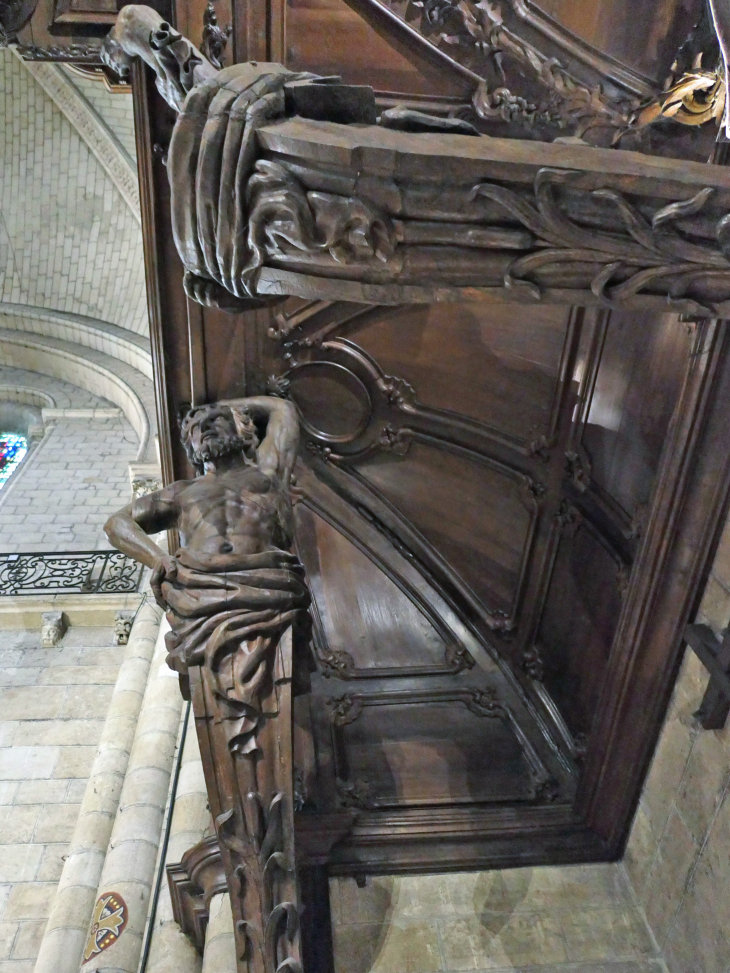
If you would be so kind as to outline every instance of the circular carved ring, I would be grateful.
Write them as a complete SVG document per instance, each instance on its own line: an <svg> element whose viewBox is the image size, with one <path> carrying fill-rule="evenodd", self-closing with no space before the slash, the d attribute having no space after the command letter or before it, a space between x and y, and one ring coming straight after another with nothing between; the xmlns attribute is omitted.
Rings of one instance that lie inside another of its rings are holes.
<svg viewBox="0 0 730 973"><path fill-rule="evenodd" d="M372 413L372 400L365 385L358 376L345 367L334 362L316 361L295 365L287 374L290 384L289 394L300 410L303 426L308 433L322 441L336 443L348 443L360 436L368 426Z"/></svg>

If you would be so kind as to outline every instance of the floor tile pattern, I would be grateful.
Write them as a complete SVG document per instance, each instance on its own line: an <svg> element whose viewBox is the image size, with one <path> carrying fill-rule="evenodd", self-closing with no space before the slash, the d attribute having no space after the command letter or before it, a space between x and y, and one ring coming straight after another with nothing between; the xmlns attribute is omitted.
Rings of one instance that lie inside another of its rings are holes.
<svg viewBox="0 0 730 973"><path fill-rule="evenodd" d="M443 875L369 878L364 889L348 878L331 880L331 892L337 973L459 973L463 971L510 971L551 973L667 973L657 947L621 865L592 865L557 868L535 868Z"/></svg>

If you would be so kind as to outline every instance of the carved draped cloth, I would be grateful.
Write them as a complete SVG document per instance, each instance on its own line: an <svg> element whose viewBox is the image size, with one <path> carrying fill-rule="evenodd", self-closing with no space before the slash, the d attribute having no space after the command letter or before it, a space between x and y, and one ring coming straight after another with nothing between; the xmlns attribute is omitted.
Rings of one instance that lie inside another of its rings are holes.
<svg viewBox="0 0 730 973"><path fill-rule="evenodd" d="M311 599L304 580L304 569L294 554L276 549L255 554L209 554L181 549L175 554L178 567L176 578L162 581L161 592L168 607L167 617L172 630L166 636L169 666L184 674L189 666L203 666L210 672L222 717L227 723L230 748L243 753L256 749L256 731L263 717L260 700L270 689L276 648L284 631L291 625L293 629L295 669L301 666L309 639L310 619L307 610Z"/></svg>
<svg viewBox="0 0 730 973"><path fill-rule="evenodd" d="M253 275L262 262L260 247L251 237L249 222L251 204L249 182L256 168L260 169L259 177L267 180L266 162L257 163L256 129L283 115L285 107L284 84L313 78L317 75L291 72L276 63L241 63L222 70L189 93L176 122L169 148L167 165L172 194L172 223L175 242L187 273L214 281L239 298L246 298L255 293Z"/></svg>

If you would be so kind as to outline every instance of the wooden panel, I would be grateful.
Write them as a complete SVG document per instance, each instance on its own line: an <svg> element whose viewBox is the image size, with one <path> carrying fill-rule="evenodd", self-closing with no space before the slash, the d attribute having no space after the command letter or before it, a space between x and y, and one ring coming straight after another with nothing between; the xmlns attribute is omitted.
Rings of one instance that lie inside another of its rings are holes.
<svg viewBox="0 0 730 973"><path fill-rule="evenodd" d="M661 83L668 72L679 48L700 16L703 0L601 0L601 2L587 3L583 0L539 0L535 5L603 53L611 55L635 70Z"/></svg>
<svg viewBox="0 0 730 973"><path fill-rule="evenodd" d="M112 25L116 21L117 9L117 0L56 0L54 23L74 22Z"/></svg>
<svg viewBox="0 0 730 973"><path fill-rule="evenodd" d="M459 451L439 449L430 444L415 442L404 458L381 456L358 464L359 474L409 520L445 561L456 571L489 611L511 615L520 592L524 563L529 554L535 510L531 512L520 489L523 480L514 471Z"/></svg>
<svg viewBox="0 0 730 973"><path fill-rule="evenodd" d="M620 562L602 539L582 518L577 509L571 508L563 516L563 524L556 525L560 533L545 609L539 629L537 642L544 665L544 682L574 738L590 732L605 677L607 664L621 608L620 587L626 581Z"/></svg>
<svg viewBox="0 0 730 973"><path fill-rule="evenodd" d="M592 479L597 487L622 508L630 519L645 514L671 418L679 397L693 340L693 328L679 321L677 315L641 316L613 312L609 321L582 440L592 466Z"/></svg>
<svg viewBox="0 0 730 973"><path fill-rule="evenodd" d="M288 0L286 24L287 44L287 66L295 70L312 71L323 75L338 74L348 83L369 85L381 91L434 95L454 95L465 92L464 85L452 82L442 74L438 76L426 62L418 66L418 59L411 55L410 59L400 52L398 38L385 39L342 0Z"/></svg>
<svg viewBox="0 0 730 973"><path fill-rule="evenodd" d="M438 305L404 308L357 329L356 340L378 363L385 372L402 377L412 385L420 403L427 407L447 410L473 418L510 437L526 443L548 436L568 318L567 309L558 307L525 308Z"/></svg>
<svg viewBox="0 0 730 973"><path fill-rule="evenodd" d="M406 669L411 675L426 667L445 670L445 653L449 643L381 567L341 533L301 503L296 510L297 533L310 585L314 594L324 645L319 647L320 663L333 659L333 652L351 670L359 670L362 675L376 676L385 670ZM350 656L351 666L342 654Z"/></svg>
<svg viewBox="0 0 730 973"><path fill-rule="evenodd" d="M537 761L533 768L508 716L489 715L488 709L480 712L469 693L429 693L368 695L355 696L360 711L352 721L334 728L338 776L344 787L357 788L372 808L447 804L511 802L535 799L536 777L542 767Z"/></svg>

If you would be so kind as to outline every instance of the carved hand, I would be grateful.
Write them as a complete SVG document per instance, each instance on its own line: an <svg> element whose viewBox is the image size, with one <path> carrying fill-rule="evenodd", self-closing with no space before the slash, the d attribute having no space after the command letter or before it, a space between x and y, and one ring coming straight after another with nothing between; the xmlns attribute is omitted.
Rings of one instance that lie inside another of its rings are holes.
<svg viewBox="0 0 730 973"><path fill-rule="evenodd" d="M277 304L287 299L286 297L239 298L232 294L216 281L196 275L186 270L183 281L185 292L188 297L204 307L211 307L231 313L239 313Z"/></svg>
<svg viewBox="0 0 730 973"><path fill-rule="evenodd" d="M150 578L150 586L154 594L157 604L166 611L168 607L162 592L161 586L164 581L174 581L177 576L177 571L178 567L176 559L170 555L163 555L157 559L153 568Z"/></svg>

